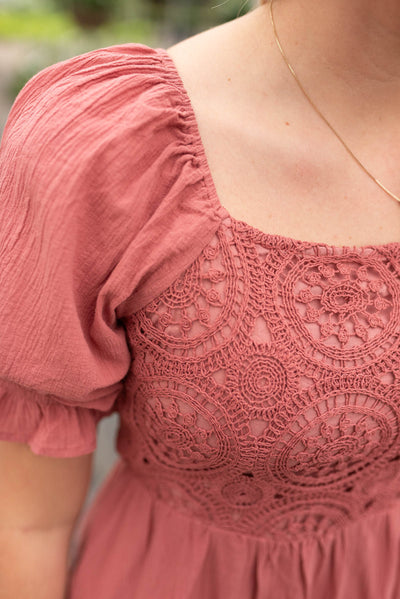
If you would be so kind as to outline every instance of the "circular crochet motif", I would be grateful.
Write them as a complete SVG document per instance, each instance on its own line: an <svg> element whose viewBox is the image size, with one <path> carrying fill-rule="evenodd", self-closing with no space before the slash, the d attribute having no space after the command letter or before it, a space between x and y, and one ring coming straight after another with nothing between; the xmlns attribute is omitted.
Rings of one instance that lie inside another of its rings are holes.
<svg viewBox="0 0 400 599"><path fill-rule="evenodd" d="M236 481L228 483L222 487L221 492L222 497L229 503L234 506L251 506L260 502L263 498L263 493L261 488L250 479L243 479L245 480Z"/></svg>
<svg viewBox="0 0 400 599"><path fill-rule="evenodd" d="M393 392L366 391L352 389L348 391L325 391L322 397L312 400L304 394L303 407L298 406L297 414L291 418L279 435L279 439L272 445L267 469L278 479L298 488L305 487L324 487L346 483L355 478L373 477L373 470L380 471L387 460L389 451L399 440L399 410L392 396Z"/></svg>
<svg viewBox="0 0 400 599"><path fill-rule="evenodd" d="M318 499L314 498L295 500L289 501L287 505L280 505L273 514L269 521L265 531L282 540L309 535L313 535L317 531L321 535L332 530L336 530L350 521L354 516L351 502L340 496L326 497Z"/></svg>
<svg viewBox="0 0 400 599"><path fill-rule="evenodd" d="M382 348L389 349L399 337L395 326L400 317L400 304L399 283L376 252L362 256L352 253L337 255L313 256L306 255L301 257L293 255L283 268L277 279L274 301L279 312L286 322L292 338L302 353L320 364L338 367L351 367L363 365L374 360L382 352Z"/></svg>
<svg viewBox="0 0 400 599"><path fill-rule="evenodd" d="M248 307L248 298L237 281L246 278L245 265L242 260L234 259L239 250L231 242L225 229L217 232L213 239L203 250L196 260L163 292L140 311L141 327L145 333L147 340L153 341L157 348L171 355L195 360L209 353L220 352L237 336L237 330Z"/></svg>
<svg viewBox="0 0 400 599"><path fill-rule="evenodd" d="M253 406L263 408L276 407L276 403L280 401L283 394L285 393L287 385L287 378L285 369L279 360L267 355L257 355L242 361L238 370L239 386L239 390L243 397Z"/></svg>
<svg viewBox="0 0 400 599"><path fill-rule="evenodd" d="M133 408L133 417L151 452L159 463L171 468L189 470L209 470L222 467L228 461L233 464L237 457L237 445L222 408L213 404L206 394L193 387L189 387L180 382L153 379L147 383L142 383L138 389Z"/></svg>
<svg viewBox="0 0 400 599"><path fill-rule="evenodd" d="M264 428L269 426L271 418L282 409L282 405L290 401L291 395L297 391L298 383L298 362L292 358L290 363L287 356L288 351L272 342L271 346L252 342L242 348L242 354L238 354L235 360L228 364L225 369L226 377L224 385L227 411L231 416L232 421L237 421L237 414L245 414L246 418L241 429L241 440L245 442L243 438L255 433L252 424L254 418L261 418L265 424Z"/></svg>
<svg viewBox="0 0 400 599"><path fill-rule="evenodd" d="M180 309L182 310L189 307L193 304L193 294L197 295L201 294L201 267L200 263L197 259L188 269L183 272L163 294L163 302L170 311L165 313L170 314L172 309ZM217 281L224 281L224 273L220 273ZM214 277L215 281L217 278L215 273L219 273L219 271L214 271ZM151 306L147 309L151 311ZM170 320L169 322L164 324L170 324Z"/></svg>

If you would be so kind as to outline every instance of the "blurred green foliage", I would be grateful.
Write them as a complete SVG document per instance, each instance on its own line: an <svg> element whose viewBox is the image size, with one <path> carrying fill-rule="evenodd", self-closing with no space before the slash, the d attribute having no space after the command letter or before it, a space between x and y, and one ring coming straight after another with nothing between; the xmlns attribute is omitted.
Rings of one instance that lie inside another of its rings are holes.
<svg viewBox="0 0 400 599"><path fill-rule="evenodd" d="M72 14L68 12L8 12L0 9L0 40L16 40L49 42L64 39L71 39L86 35L75 21ZM116 44L123 40L133 39L143 41L151 36L154 29L150 21L143 19L136 19L131 21L111 21L99 28L99 33L116 39ZM90 40L90 31L87 35Z"/></svg>
<svg viewBox="0 0 400 599"><path fill-rule="evenodd" d="M127 20L112 20L104 25L93 30L83 30L68 11L50 12L33 12L22 10L17 12L0 10L0 42L22 45L24 57L17 68L13 68L12 75L2 87L11 103L30 78L47 66L93 49L121 43L127 43L132 42L154 44L154 25L148 20L143 19Z"/></svg>
<svg viewBox="0 0 400 599"><path fill-rule="evenodd" d="M66 36L74 34L77 28L71 16L67 13L54 13L7 12L4 10L0 10L0 38L3 40L14 40L18 39L31 40L57 40L62 36Z"/></svg>
<svg viewBox="0 0 400 599"><path fill-rule="evenodd" d="M14 70L6 93L12 101L28 80L39 71L49 65L93 49L121 43L135 42L156 46L163 28L175 37L177 41L203 30L243 15L251 8L251 0L189 0L7 0L3 0L0 9L0 42L21 43L27 47L26 57L19 68ZM74 13L74 7L90 6L95 10L110 4L114 5L108 19L102 25L87 29L80 25Z"/></svg>
<svg viewBox="0 0 400 599"><path fill-rule="evenodd" d="M56 7L69 11L73 15L76 22L84 29L91 29L102 25L112 20L115 14L117 13L118 5L114 0L53 0Z"/></svg>
<svg viewBox="0 0 400 599"><path fill-rule="evenodd" d="M54 4L64 9L72 9L76 6L86 6L94 9L112 9L116 6L117 2L110 0L53 0Z"/></svg>

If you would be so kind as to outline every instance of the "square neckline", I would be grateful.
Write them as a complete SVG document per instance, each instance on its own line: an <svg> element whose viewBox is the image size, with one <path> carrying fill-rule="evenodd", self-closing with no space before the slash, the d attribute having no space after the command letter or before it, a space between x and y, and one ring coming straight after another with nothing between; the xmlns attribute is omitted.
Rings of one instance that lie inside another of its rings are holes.
<svg viewBox="0 0 400 599"><path fill-rule="evenodd" d="M361 253L368 249L393 249L398 250L400 246L400 241L387 242L382 244L348 245L334 245L319 241L301 240L280 234L269 233L261 230L245 221L233 217L225 206L221 203L208 160L193 105L187 90L173 58L165 48L160 47L155 49L159 54L165 68L165 72L174 85L179 95L188 125L194 149L194 165L201 170L209 196L218 215L223 219L228 219L249 229L261 236L272 245L293 245L301 247L310 247L319 246L334 252L338 250L344 252L349 250Z"/></svg>

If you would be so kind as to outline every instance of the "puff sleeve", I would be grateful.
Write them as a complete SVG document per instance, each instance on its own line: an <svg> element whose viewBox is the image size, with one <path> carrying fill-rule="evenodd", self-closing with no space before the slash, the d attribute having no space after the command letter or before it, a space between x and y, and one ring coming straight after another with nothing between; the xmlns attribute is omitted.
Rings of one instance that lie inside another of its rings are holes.
<svg viewBox="0 0 400 599"><path fill-rule="evenodd" d="M49 66L30 79L18 95L10 111L0 146L0 439L28 443L34 453L57 457L72 457L93 452L96 447L96 425L101 418L112 413L124 387L124 379L131 365L131 356L124 327L115 314L118 302L113 290L122 285L118 277L118 265L151 214L151 208L133 205L144 187L152 183L133 175L136 167L143 174L153 157L151 148L141 153L146 136L140 125L141 95L154 84L148 76L140 73L141 60L145 62L146 50L138 45L135 53L125 56L117 49L100 49ZM136 113L138 117L134 133L131 127Z"/></svg>

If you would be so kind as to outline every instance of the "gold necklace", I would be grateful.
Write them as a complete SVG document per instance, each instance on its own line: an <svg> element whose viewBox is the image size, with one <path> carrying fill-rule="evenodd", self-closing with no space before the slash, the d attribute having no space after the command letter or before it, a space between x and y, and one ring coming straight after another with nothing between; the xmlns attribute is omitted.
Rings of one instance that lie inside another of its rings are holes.
<svg viewBox="0 0 400 599"><path fill-rule="evenodd" d="M377 183L381 189L391 197L400 203L400 198L390 191L377 179L367 170L353 153L343 140L330 124L327 120L314 104L305 91L288 60L283 50L277 35L273 14L272 10L273 0L270 0L270 14L276 42L281 53L290 71L293 75L303 93L316 111L322 118L346 149L352 156L371 179Z"/></svg>

